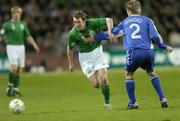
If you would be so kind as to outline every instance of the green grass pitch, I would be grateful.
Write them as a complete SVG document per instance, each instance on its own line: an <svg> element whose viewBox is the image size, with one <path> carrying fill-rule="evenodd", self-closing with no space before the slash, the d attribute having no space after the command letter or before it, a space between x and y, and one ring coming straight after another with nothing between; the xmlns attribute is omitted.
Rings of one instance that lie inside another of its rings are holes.
<svg viewBox="0 0 180 121"><path fill-rule="evenodd" d="M152 86L148 76L142 70L138 70L135 75L136 89L136 95L139 106L139 110L126 110L128 99L125 88L124 77L124 73L122 69L109 69L108 76L110 82L111 94L111 98L112 106L113 110L109 112L105 110L104 105L104 100L100 91L100 90L93 88L88 81L81 71L76 71L72 73L63 71L56 73L34 74L23 74L20 88L23 95L24 95L21 99L25 102L26 110L21 114L16 115L9 112L8 107L9 101L13 99L6 96L5 91L6 86L7 82L7 75L0 75L0 121L179 121L180 119L180 67L169 67L167 68L157 68L156 72L160 77L162 86L169 103L169 108L165 109L161 109L159 100Z"/></svg>

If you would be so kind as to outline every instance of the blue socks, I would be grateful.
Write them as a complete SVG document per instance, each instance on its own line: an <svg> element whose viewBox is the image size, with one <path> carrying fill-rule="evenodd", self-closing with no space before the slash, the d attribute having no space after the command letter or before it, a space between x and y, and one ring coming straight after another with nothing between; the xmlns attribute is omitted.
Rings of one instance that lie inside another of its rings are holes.
<svg viewBox="0 0 180 121"><path fill-rule="evenodd" d="M130 98L130 103L133 104L136 102L134 91L135 91L135 83L133 79L129 80L126 80L126 89L128 94L129 100Z"/></svg>
<svg viewBox="0 0 180 121"><path fill-rule="evenodd" d="M151 77L151 82L157 93L160 99L161 101L163 97L164 99L164 95L161 87L160 81L158 77L159 76L155 76Z"/></svg>
<svg viewBox="0 0 180 121"><path fill-rule="evenodd" d="M131 80L126 80L126 89L128 94L129 100L130 98L130 103L133 104L136 102L135 93L134 95L135 88L135 84L134 79L129 79ZM164 98L164 96L161 86L160 81L158 76L155 76L151 77L151 82L156 91L157 95L158 94L160 101Z"/></svg>

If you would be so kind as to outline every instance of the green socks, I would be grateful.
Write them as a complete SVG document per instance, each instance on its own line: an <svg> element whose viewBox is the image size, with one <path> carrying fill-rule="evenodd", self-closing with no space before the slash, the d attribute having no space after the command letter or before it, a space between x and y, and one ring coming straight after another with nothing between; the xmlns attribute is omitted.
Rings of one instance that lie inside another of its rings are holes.
<svg viewBox="0 0 180 121"><path fill-rule="evenodd" d="M20 79L19 75L15 75L15 79L13 85L14 83L14 88L18 88L19 87Z"/></svg>
<svg viewBox="0 0 180 121"><path fill-rule="evenodd" d="M11 72L9 74L9 80L8 87L12 87L17 88L19 87L20 79L19 75L15 74Z"/></svg>
<svg viewBox="0 0 180 121"><path fill-rule="evenodd" d="M8 87L13 87L13 83L15 78L14 77L14 73L10 72L9 71L9 76Z"/></svg>
<svg viewBox="0 0 180 121"><path fill-rule="evenodd" d="M101 85L101 89L105 99L105 102L106 104L110 104L110 89L109 85Z"/></svg>

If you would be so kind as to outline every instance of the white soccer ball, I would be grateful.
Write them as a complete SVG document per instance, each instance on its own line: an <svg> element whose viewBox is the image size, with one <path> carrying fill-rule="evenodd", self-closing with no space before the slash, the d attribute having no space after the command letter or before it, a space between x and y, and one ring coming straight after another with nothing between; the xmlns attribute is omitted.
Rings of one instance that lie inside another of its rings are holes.
<svg viewBox="0 0 180 121"><path fill-rule="evenodd" d="M9 104L9 108L10 112L14 113L15 114L19 114L23 112L25 108L24 102L22 100L18 99L14 99L12 100L11 100Z"/></svg>

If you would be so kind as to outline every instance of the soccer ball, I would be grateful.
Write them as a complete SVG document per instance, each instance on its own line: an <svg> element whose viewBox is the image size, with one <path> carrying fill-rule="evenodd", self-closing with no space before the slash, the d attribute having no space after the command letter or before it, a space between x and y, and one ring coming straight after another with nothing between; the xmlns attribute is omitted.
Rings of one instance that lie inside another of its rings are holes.
<svg viewBox="0 0 180 121"><path fill-rule="evenodd" d="M12 100L11 100L9 104L9 108L10 112L14 113L15 114L19 114L23 112L25 108L24 102L22 100L18 99L14 99Z"/></svg>

